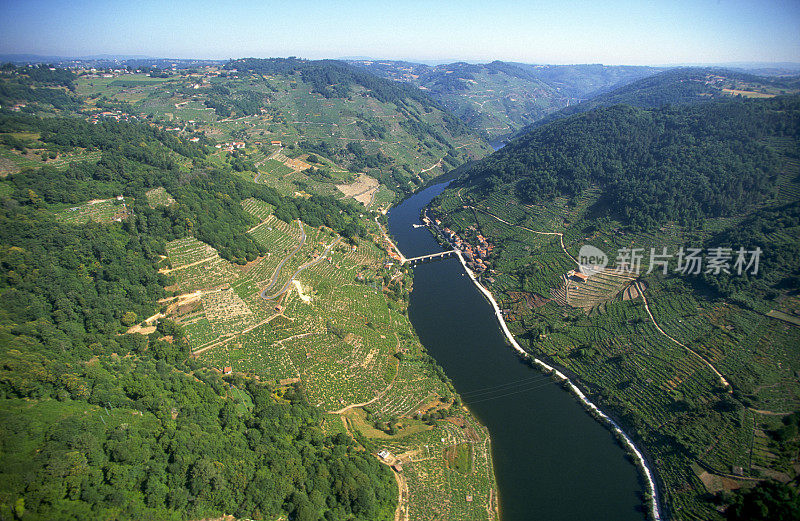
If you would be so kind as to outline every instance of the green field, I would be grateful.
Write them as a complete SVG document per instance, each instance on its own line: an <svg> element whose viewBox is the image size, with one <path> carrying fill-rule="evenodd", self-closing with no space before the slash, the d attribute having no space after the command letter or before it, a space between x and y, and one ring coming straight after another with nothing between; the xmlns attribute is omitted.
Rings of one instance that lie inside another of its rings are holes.
<svg viewBox="0 0 800 521"><path fill-rule="evenodd" d="M285 148L309 142L314 149L306 151L323 156L318 147L326 147L338 157L329 157L322 163L337 170L365 171L379 178L383 187L375 204L384 205L390 202L397 192L407 191L450 168L471 159L482 157L490 151L489 145L465 129L456 133L448 130L443 111L423 108L418 102L410 100L399 104L378 101L361 86L353 86L353 93L346 98L326 98L317 93L297 75L245 75L239 78L222 78L208 71L201 76L176 74L167 79L151 78L140 74L106 78L79 77L77 91L90 105L103 95L112 101L127 103L126 112L146 115L167 128L181 128L181 132L204 133L212 142L223 143L242 140L248 143L247 155L254 161L261 176L260 181L274 187L284 194L299 192L326 195L338 195L333 185L343 179L322 180L298 172L279 159L268 158L254 143L265 143L264 148L273 140L281 140ZM227 88L232 99L261 95L265 101L259 113L220 115L204 104L213 97L213 88ZM360 146L364 157L382 158L380 164L371 159L365 164L347 150L350 145ZM256 175L242 172L243 176L253 179Z"/></svg>
<svg viewBox="0 0 800 521"><path fill-rule="evenodd" d="M132 214L133 199L129 198L123 201L115 199L99 200L90 201L80 206L70 207L60 211L57 215L58 219L64 222L72 224L83 224L91 221L108 224L121 221L129 218Z"/></svg>
<svg viewBox="0 0 800 521"><path fill-rule="evenodd" d="M171 196L163 187L157 187L146 192L147 201L151 208L164 207L168 207L176 203L175 201Z"/></svg>

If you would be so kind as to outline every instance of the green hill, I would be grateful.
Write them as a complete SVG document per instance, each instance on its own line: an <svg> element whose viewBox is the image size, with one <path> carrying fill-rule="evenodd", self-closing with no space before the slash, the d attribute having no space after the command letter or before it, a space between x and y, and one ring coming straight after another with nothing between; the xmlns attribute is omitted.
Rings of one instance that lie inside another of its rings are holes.
<svg viewBox="0 0 800 521"><path fill-rule="evenodd" d="M252 156L232 155L225 161L216 148L153 124L77 115L50 103L45 95L29 102L30 111L0 111L0 308L0 519L209 519L214 518L391 520L400 506L416 518L455 504L463 519L496 519L496 496L487 433L463 407L450 382L417 339L407 317L410 270L389 264L374 212L334 196L289 196L243 175ZM469 440L476 442L471 475L449 468L445 455L451 444ZM404 466L402 495L389 464ZM375 456L385 450L395 454L380 460ZM470 427L453 433L454 424Z"/></svg>
<svg viewBox="0 0 800 521"><path fill-rule="evenodd" d="M569 116L534 129L491 156L470 166L435 200L428 214L442 220L480 258L469 262L500 303L512 334L529 352L569 371L597 404L614 415L645 450L655 470L670 518L719 520L732 490L770 479L788 482L797 478L797 436L793 411L800 411L800 353L800 301L798 297L800 242L800 165L798 161L800 96L780 96L769 99L721 99L717 102L648 109L616 105ZM605 254L578 264L588 245ZM688 267L693 254L700 264Z"/></svg>
<svg viewBox="0 0 800 521"><path fill-rule="evenodd" d="M290 169L281 176L270 175L260 179L286 194L302 192L337 194L335 184L348 184L348 177L334 172L366 173L379 181L389 200L396 194L407 193L425 181L469 160L485 156L492 149L463 123L418 89L377 77L362 69L334 60L311 61L290 58L286 59L244 59L230 61L222 67L212 66L148 76L141 74L110 74L110 78L84 75L77 79L78 92L86 101L83 111L89 115L92 106L144 118L181 135L202 138L209 144L244 142L247 149L233 151L250 159L239 165L238 170L256 178L256 170L272 174L278 165L268 162L279 153L278 161ZM308 153L323 158L319 165L305 164ZM322 176L309 176L313 167L324 171ZM230 154L221 151L219 159L230 162ZM270 144L280 142L277 148Z"/></svg>
<svg viewBox="0 0 800 521"><path fill-rule="evenodd" d="M676 105L702 103L707 101L728 99L732 97L759 98L769 98L778 95L797 93L800 89L797 78L768 78L726 69L693 67L671 69L630 83L592 97L582 103L565 108L546 117L519 132L518 137L524 134L530 129L556 119L602 107L618 104L625 104L643 108L657 108L667 105Z"/></svg>
<svg viewBox="0 0 800 521"><path fill-rule="evenodd" d="M434 66L396 61L354 61L353 64L390 79L413 84L432 96L471 127L493 141L507 136L553 112L598 94L656 72L655 68L591 65L557 66L534 65L497 61L481 64L456 63Z"/></svg>
<svg viewBox="0 0 800 521"><path fill-rule="evenodd" d="M535 65L519 63L510 64L527 72L532 76L558 89L561 94L576 99L588 99L593 98L603 93L622 87L635 81L661 72L664 68L660 67L638 66L613 66L598 64L555 65Z"/></svg>
<svg viewBox="0 0 800 521"><path fill-rule="evenodd" d="M617 217L624 223L647 227L675 220L685 225L703 219L742 213L753 208L774 190L779 168L776 154L763 140L792 131L797 115L797 98L780 98L770 102L731 102L690 107L649 110L620 105L595 110L557 121L528 133L467 170L453 185L478 188L486 194L512 184L517 195L525 204L537 203L561 196L578 199L591 188L599 187L604 195L594 208L597 212Z"/></svg>

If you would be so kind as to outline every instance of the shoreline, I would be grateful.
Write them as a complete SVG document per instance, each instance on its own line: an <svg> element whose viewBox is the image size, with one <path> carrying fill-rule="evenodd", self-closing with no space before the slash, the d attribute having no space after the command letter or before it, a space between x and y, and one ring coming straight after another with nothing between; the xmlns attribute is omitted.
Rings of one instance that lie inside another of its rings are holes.
<svg viewBox="0 0 800 521"><path fill-rule="evenodd" d="M460 251L456 249L456 254L464 270L477 288L493 307L495 316L506 339L517 353L525 359L530 360L544 372L554 375L560 383L565 384L568 391L575 396L588 412L598 421L608 427L617 439L623 443L625 449L634 457L635 465L643 476L647 486L649 497L645 499L649 506L649 517L655 521L662 521L662 515L659 507L658 494L653 471L642 453L636 446L632 439L624 431L617 422L603 412L564 374L556 368L525 351L515 340L506 323L499 307L491 292L479 282L472 271L467 265Z"/></svg>

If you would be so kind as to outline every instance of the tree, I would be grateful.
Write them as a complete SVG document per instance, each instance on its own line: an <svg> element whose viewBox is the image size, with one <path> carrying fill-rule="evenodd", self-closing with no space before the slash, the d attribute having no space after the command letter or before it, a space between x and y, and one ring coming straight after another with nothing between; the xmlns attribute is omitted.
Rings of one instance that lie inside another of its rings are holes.
<svg viewBox="0 0 800 521"><path fill-rule="evenodd" d="M797 490L788 484L772 481L760 482L756 487L743 492L738 491L733 502L726 511L726 518L730 521L796 521L800 519L800 497Z"/></svg>

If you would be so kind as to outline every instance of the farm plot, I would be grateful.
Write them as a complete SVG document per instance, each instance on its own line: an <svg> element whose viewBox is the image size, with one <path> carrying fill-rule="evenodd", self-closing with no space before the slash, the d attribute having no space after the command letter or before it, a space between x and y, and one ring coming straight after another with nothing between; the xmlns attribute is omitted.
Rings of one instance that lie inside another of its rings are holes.
<svg viewBox="0 0 800 521"><path fill-rule="evenodd" d="M146 193L148 203L151 208L166 207L172 206L175 202L175 201L163 186L149 190Z"/></svg>
<svg viewBox="0 0 800 521"><path fill-rule="evenodd" d="M175 277L180 291L185 292L190 292L199 289L212 288L221 286L226 284L238 277L238 273L229 262L216 255L216 256L200 261L196 264L189 265L168 272Z"/></svg>
<svg viewBox="0 0 800 521"><path fill-rule="evenodd" d="M280 340L268 323L240 335L230 341L215 347L203 353L202 357L210 365L217 367L231 366L234 371L257 375L261 378L278 381L297 378L300 376L296 368L288 355L284 344L285 340Z"/></svg>
<svg viewBox="0 0 800 521"><path fill-rule="evenodd" d="M244 301L237 295L233 289L227 289L203 293L201 298L206 317L210 321L214 333L218 336L228 336L240 331L252 324L253 313Z"/></svg>
<svg viewBox="0 0 800 521"><path fill-rule="evenodd" d="M270 176L277 176L281 177L289 174L295 171L295 170L277 159L273 158L268 158L259 167L259 171L267 174Z"/></svg>
<svg viewBox="0 0 800 521"><path fill-rule="evenodd" d="M189 292L199 289L211 288L232 282L239 276L239 272L227 261L220 257L215 249L193 237L183 238L166 243L166 248L170 261L171 268L162 269L161 272L175 277L179 290L183 292Z"/></svg>
<svg viewBox="0 0 800 521"><path fill-rule="evenodd" d="M372 202L375 195L378 191L379 187L379 182L375 179L362 173L355 182L348 184L342 184L336 185L337 189L343 193L345 197L352 198L361 203L365 206L369 207Z"/></svg>
<svg viewBox="0 0 800 521"><path fill-rule="evenodd" d="M57 214L57 218L63 222L71 224L83 224L92 221L100 223L109 224L113 222L121 222L129 217L133 214L124 200L112 199L94 200L88 202L83 205L64 209ZM132 204L132 198L127 201Z"/></svg>
<svg viewBox="0 0 800 521"><path fill-rule="evenodd" d="M397 374L391 389L384 394L381 398L371 405L371 408L378 417L396 417L410 416L418 412L419 408L426 403L449 394L447 386L433 374L430 364L416 356L405 355L398 366Z"/></svg>
<svg viewBox="0 0 800 521"><path fill-rule="evenodd" d="M252 197L245 200L241 203L244 210L252 215L262 222L268 219L274 209L271 205L259 199L253 198Z"/></svg>
<svg viewBox="0 0 800 521"><path fill-rule="evenodd" d="M563 289L568 305L588 310L613 298L620 293L624 291L623 299L638 298L638 292L630 286L636 275L629 272L618 272L613 268L607 268L602 271L592 275L584 282L576 281L569 279L564 280Z"/></svg>
<svg viewBox="0 0 800 521"><path fill-rule="evenodd" d="M217 337L210 322L206 317L204 312L201 312L186 316L179 317L177 321L182 327L186 335L192 349L200 349L216 340Z"/></svg>
<svg viewBox="0 0 800 521"><path fill-rule="evenodd" d="M277 300L287 289L291 279L295 274L320 258L326 247L331 241L329 232L323 232L318 229L302 225L305 233L305 242L300 245L292 248L279 264L269 284L261 291L266 291L266 298L270 300Z"/></svg>
<svg viewBox="0 0 800 521"><path fill-rule="evenodd" d="M453 519L466 520L495 518L496 497L491 464L488 435L484 428L477 424L472 417L462 411L454 411L453 415L442 421L437 421L433 429L389 440L379 439L374 441L381 449L389 451L392 457L403 464L403 474L409 485L409 511L411 519Z"/></svg>
<svg viewBox="0 0 800 521"><path fill-rule="evenodd" d="M414 335L406 315L388 306L383 284L385 253L371 240L359 240L355 246L337 243L326 257L298 274L293 284L275 300L267 303L259 294L273 279L276 292L304 265L316 260L326 247L339 238L329 230L304 226L305 242L299 250L300 228L294 223L283 223L268 213L269 209L249 200L245 209L266 219L249 233L270 252L241 271L231 268L212 279L218 289L203 289L199 297L203 308L184 307L185 315L178 317L197 356L212 367L226 367L283 384L301 382L308 401L326 411L347 410L366 418L360 404L369 404L372 419L401 421L400 435L392 436L363 423L365 433L400 456L408 486L408 508L414 519L435 519L437 514L454 519L496 519L494 483L487 434L467 412L453 406L453 388L439 377L435 367ZM207 270L219 258L214 249L192 238L173 241L167 245L172 274L188 289L199 286L193 271ZM328 412L326 428L353 435L353 425ZM428 426L419 417L434 409L450 411L451 418Z"/></svg>

